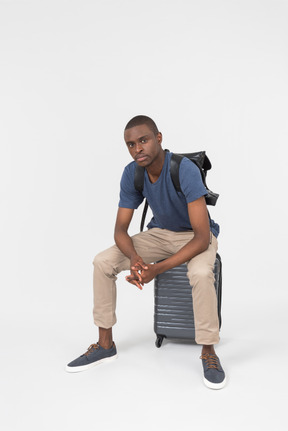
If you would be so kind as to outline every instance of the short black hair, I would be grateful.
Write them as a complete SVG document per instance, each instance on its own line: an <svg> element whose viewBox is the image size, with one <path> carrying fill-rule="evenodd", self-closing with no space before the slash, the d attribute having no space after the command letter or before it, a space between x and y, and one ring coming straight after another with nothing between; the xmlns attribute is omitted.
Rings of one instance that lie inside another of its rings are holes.
<svg viewBox="0 0 288 431"><path fill-rule="evenodd" d="M141 125L146 124L149 128L154 134L156 136L159 132L159 131L156 124L150 117L143 115L139 115L134 117L126 124L125 130L129 129L133 127Z"/></svg>

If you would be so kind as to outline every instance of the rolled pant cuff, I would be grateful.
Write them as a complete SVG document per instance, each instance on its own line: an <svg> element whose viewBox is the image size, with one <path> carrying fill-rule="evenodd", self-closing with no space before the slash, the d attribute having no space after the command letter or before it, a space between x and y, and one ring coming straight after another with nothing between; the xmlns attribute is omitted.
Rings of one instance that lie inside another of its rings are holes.
<svg viewBox="0 0 288 431"><path fill-rule="evenodd" d="M197 344L202 345L211 345L218 344L220 340L220 339L219 335L213 335L212 337L211 333L209 336L202 334L204 335L196 335L195 340Z"/></svg>
<svg viewBox="0 0 288 431"><path fill-rule="evenodd" d="M112 322L107 322L107 320L104 320L106 321L94 317L94 323L97 327L101 328L108 329L112 327L116 324L117 320L116 318L112 320L110 321Z"/></svg>

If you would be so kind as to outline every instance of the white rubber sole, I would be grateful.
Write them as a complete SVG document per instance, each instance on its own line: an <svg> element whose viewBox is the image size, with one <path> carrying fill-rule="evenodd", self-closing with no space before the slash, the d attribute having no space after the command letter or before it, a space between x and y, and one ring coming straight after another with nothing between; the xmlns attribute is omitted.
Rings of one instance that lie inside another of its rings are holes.
<svg viewBox="0 0 288 431"><path fill-rule="evenodd" d="M204 377L203 376L203 380L206 387L207 386L208 388L216 390L221 389L226 385L226 376L224 379L221 383L218 383L216 384L209 381Z"/></svg>
<svg viewBox="0 0 288 431"><path fill-rule="evenodd" d="M107 362L111 362L116 359L117 359L118 355L117 354L115 355L110 357L104 358L100 360L94 362L90 364L85 365L76 367L70 367L67 365L65 369L67 371L65 372L74 373L85 371L86 371L102 363Z"/></svg>

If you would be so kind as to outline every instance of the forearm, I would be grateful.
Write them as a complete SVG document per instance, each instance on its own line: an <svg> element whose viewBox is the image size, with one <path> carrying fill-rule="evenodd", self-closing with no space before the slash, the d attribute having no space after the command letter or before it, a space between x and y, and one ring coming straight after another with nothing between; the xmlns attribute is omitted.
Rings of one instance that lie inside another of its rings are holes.
<svg viewBox="0 0 288 431"><path fill-rule="evenodd" d="M137 255L137 253L134 247L133 242L131 238L128 234L127 232L120 230L115 230L114 238L116 244L123 254L126 256L131 260L133 257Z"/></svg>
<svg viewBox="0 0 288 431"><path fill-rule="evenodd" d="M170 269L180 265L188 261L199 254L206 250L209 246L209 239L204 237L195 235L193 239L191 240L183 247L176 253L170 257L162 261L155 264L155 269L157 274L162 273Z"/></svg>

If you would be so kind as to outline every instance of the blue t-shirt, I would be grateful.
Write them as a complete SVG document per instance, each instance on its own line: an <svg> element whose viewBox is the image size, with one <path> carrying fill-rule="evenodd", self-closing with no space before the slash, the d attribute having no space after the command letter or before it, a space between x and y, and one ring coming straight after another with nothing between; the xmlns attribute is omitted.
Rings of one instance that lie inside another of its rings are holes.
<svg viewBox="0 0 288 431"><path fill-rule="evenodd" d="M120 189L120 196L119 207L137 209L145 197L146 197L153 214L151 221L147 224L148 229L156 227L166 229L173 231L185 231L193 229L189 219L187 204L194 201L207 194L206 188L204 187L199 169L189 159L185 158L181 161L179 172L179 177L181 189L183 193L176 191L171 178L170 169L171 152L166 152L163 168L159 177L155 183L151 183L146 170L145 172L143 192L141 193L136 190L134 186L134 176L136 165L135 160L125 167L121 180ZM219 233L219 225L210 218L210 228L213 234L217 237Z"/></svg>

